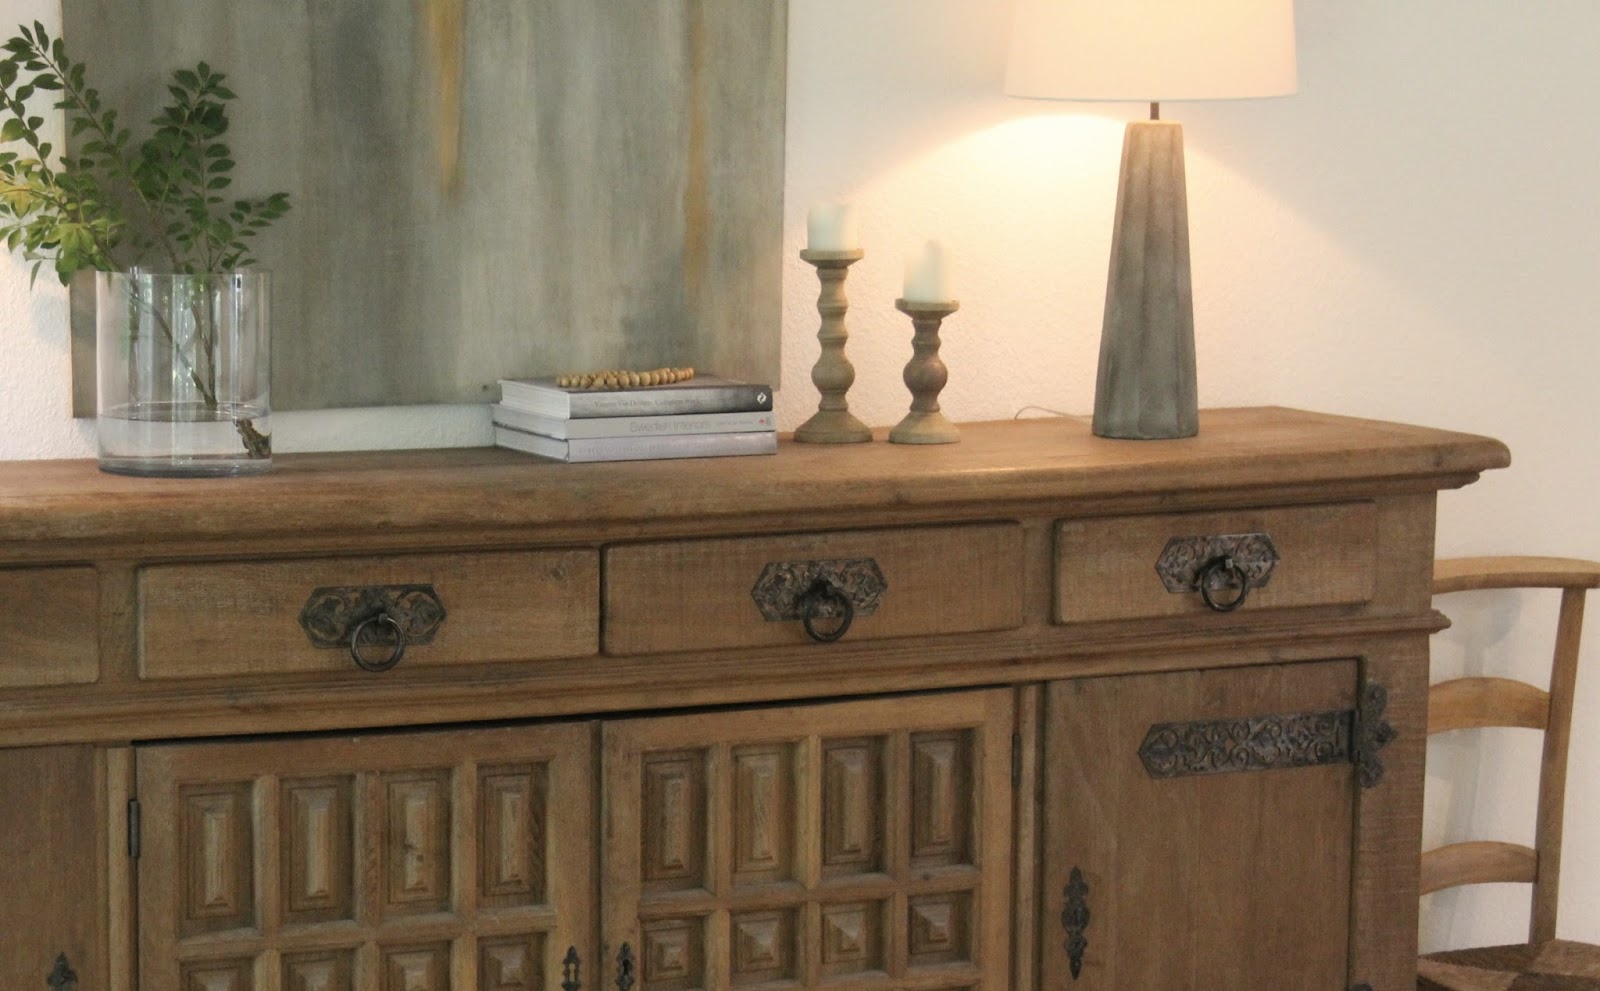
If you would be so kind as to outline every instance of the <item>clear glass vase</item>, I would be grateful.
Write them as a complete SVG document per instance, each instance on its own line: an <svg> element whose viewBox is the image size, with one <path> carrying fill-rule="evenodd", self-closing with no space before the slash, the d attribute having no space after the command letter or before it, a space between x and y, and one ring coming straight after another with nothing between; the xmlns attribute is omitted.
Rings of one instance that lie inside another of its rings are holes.
<svg viewBox="0 0 1600 991"><path fill-rule="evenodd" d="M138 272L97 272L96 297L99 467L118 474L165 476L226 476L263 472L271 468L269 367L270 363L270 274L262 271L191 274L157 274Z"/></svg>

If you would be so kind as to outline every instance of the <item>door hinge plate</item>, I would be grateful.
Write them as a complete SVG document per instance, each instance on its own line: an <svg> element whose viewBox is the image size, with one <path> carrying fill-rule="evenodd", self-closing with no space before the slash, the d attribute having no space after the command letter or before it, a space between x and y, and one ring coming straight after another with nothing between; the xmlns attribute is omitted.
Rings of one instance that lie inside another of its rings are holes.
<svg viewBox="0 0 1600 991"><path fill-rule="evenodd" d="M128 800L127 807L127 823L128 835L127 848L130 859L139 860L141 849L142 817L140 801L136 798Z"/></svg>

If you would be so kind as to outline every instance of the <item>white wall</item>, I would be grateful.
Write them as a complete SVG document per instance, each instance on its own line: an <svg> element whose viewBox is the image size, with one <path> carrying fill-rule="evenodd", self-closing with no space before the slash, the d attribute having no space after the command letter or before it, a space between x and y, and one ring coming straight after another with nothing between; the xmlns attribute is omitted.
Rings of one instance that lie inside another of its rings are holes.
<svg viewBox="0 0 1600 991"><path fill-rule="evenodd" d="M1600 332L1593 318L1600 265L1600 119L1588 101L1600 88L1600 5L1591 0L1299 0L1301 94L1288 100L1167 106L1186 126L1202 405L1282 404L1494 434L1511 445L1516 466L1441 498L1440 553L1516 552L1600 557L1600 527L1584 494L1600 491L1600 460L1592 411ZM791 0L782 425L792 429L816 406L808 375L816 354L815 275L798 258L808 204L826 198L855 203L869 256L851 271L850 354L859 372L851 407L871 424L893 424L908 402L899 376L909 350L909 323L893 309L904 253L922 237L939 236L954 252L963 309L946 323L943 354L952 372L942 403L956 419L1006 417L1029 405L1080 413L1090 408L1122 123L1144 109L1025 103L999 97L1009 5L991 0ZM0 458L90 457L93 427L69 420L64 294L46 283L30 294L22 265L0 263ZM1531 788L1490 785L1491 773L1538 760L1523 731L1505 731L1480 761L1454 740L1430 753L1429 838L1463 838L1476 826L1502 826L1505 839L1532 839ZM1600 646L1591 646L1579 685L1561 933L1600 941ZM487 442L486 418L479 408L280 414L273 421L279 451ZM1439 637L1435 675L1471 670L1540 672L1549 637L1525 642L1509 630L1514 620L1541 622L1553 613L1545 602L1485 592L1461 599L1458 628ZM1424 900L1425 947L1521 939L1526 895L1483 888ZM51 0L0 0L0 23L60 19ZM1469 647L1463 632L1490 639L1488 648Z"/></svg>

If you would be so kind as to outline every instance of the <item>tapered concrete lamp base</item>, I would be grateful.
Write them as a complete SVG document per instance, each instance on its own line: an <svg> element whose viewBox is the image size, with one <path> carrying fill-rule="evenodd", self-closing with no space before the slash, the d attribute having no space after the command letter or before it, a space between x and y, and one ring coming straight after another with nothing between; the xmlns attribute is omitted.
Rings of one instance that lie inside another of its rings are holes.
<svg viewBox="0 0 1600 991"><path fill-rule="evenodd" d="M1198 434L1198 404L1182 126L1169 121L1137 121L1126 126L1097 379L1092 429L1097 436L1126 439L1174 439Z"/></svg>

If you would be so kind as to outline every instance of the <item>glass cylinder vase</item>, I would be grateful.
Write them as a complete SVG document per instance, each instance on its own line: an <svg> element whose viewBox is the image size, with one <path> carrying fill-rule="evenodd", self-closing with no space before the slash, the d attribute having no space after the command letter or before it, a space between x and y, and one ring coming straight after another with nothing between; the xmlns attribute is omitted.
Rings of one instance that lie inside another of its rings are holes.
<svg viewBox="0 0 1600 991"><path fill-rule="evenodd" d="M99 467L118 474L161 476L227 476L263 472L271 468L270 415L270 274L262 271L186 274L97 272L96 298Z"/></svg>

